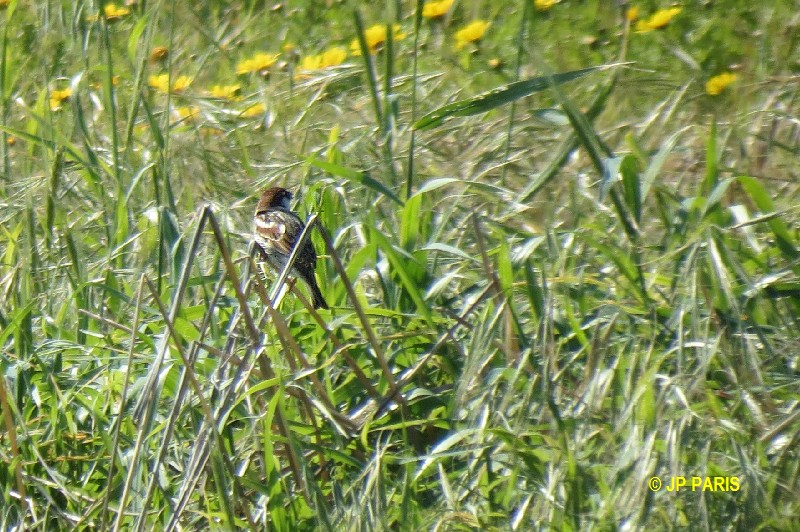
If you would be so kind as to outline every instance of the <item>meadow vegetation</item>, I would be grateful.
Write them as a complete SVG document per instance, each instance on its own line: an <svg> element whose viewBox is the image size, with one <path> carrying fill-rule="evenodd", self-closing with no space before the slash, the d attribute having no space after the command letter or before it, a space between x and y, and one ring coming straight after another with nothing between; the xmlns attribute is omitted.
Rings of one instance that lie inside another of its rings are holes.
<svg viewBox="0 0 800 532"><path fill-rule="evenodd" d="M795 2L538 0L203 2L136 1L124 3L3 0L0 69L0 527L4 530L106 529L147 530L417 530L800 529L800 50L800 16ZM318 215L310 236L320 256L316 274L331 310L313 311L304 286L291 287L273 307L276 279L251 258L252 215L258 193L273 184L292 189L300 216ZM703 478L703 487L667 490L675 478Z"/></svg>

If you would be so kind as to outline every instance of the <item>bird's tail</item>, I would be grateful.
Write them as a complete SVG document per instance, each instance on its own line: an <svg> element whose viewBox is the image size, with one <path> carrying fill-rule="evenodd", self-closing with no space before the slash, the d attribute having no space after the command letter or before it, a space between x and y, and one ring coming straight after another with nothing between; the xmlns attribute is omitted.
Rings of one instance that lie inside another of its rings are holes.
<svg viewBox="0 0 800 532"><path fill-rule="evenodd" d="M315 281L308 284L312 297L313 305L315 309L328 309L329 307Z"/></svg>

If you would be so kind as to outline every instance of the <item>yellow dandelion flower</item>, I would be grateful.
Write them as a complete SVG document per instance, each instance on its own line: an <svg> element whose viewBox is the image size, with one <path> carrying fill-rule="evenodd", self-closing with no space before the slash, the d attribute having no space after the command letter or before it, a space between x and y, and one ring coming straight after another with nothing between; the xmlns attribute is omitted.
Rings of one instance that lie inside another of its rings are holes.
<svg viewBox="0 0 800 532"><path fill-rule="evenodd" d="M323 52L322 57L321 68L341 65L347 57L347 52L345 48L340 46L330 48Z"/></svg>
<svg viewBox="0 0 800 532"><path fill-rule="evenodd" d="M192 78L185 76L180 76L174 81L172 89L175 92L180 92L187 88L192 82Z"/></svg>
<svg viewBox="0 0 800 532"><path fill-rule="evenodd" d="M676 16L682 11L682 8L676 7L675 8L663 9L656 12L648 19L644 20L640 20L637 24L636 28L638 32L642 33L665 28L672 20Z"/></svg>
<svg viewBox="0 0 800 532"><path fill-rule="evenodd" d="M243 118L250 118L259 116L263 115L266 111L266 106L262 103L256 103L246 108L241 112L239 116Z"/></svg>
<svg viewBox="0 0 800 532"><path fill-rule="evenodd" d="M309 71L316 70L321 68L322 60L322 55L320 54L318 55L311 55L303 57L300 63L300 69L305 71Z"/></svg>
<svg viewBox="0 0 800 532"><path fill-rule="evenodd" d="M625 11L625 17L628 21L632 22L636 22L639 18L640 14L640 8L637 6L632 6Z"/></svg>
<svg viewBox="0 0 800 532"><path fill-rule="evenodd" d="M730 72L725 72L712 77L706 82L705 88L708 95L715 96L720 94L730 85L738 79L738 75Z"/></svg>
<svg viewBox="0 0 800 532"><path fill-rule="evenodd" d="M130 14L130 10L126 7L120 7L113 3L108 3L103 8L103 12L107 21L114 22ZM93 21L99 20L99 15L93 15L89 17L88 16L88 20Z"/></svg>
<svg viewBox="0 0 800 532"><path fill-rule="evenodd" d="M130 14L130 10L126 7L121 7L111 3L104 6L104 12L106 19L110 21L118 19Z"/></svg>
<svg viewBox="0 0 800 532"><path fill-rule="evenodd" d="M309 71L327 68L333 66L337 66L343 63L347 56L346 48L340 47L332 47L321 54L306 56L301 60L300 67L301 70Z"/></svg>
<svg viewBox="0 0 800 532"><path fill-rule="evenodd" d="M387 39L387 25L377 24L367 28L364 32L364 37L370 54L375 54ZM396 24L392 26L393 34L393 41L399 41L406 37L405 33L400 32L400 26ZM351 53L356 56L361 55L359 40L356 38L351 41L350 45Z"/></svg>
<svg viewBox="0 0 800 532"><path fill-rule="evenodd" d="M8 136L6 140L6 144L10 147L11 147L15 146L17 142L17 138L13 136ZM3 6L0 2L0 7L4 7Z"/></svg>
<svg viewBox="0 0 800 532"><path fill-rule="evenodd" d="M165 73L166 74L152 75L148 79L148 86L157 90L160 92L165 93L169 92L169 83L170 79L169 74ZM172 92L175 93L181 92L187 88L191 83L193 79L188 76L180 76L173 79L172 88Z"/></svg>
<svg viewBox="0 0 800 532"><path fill-rule="evenodd" d="M49 97L49 103L51 111L57 111L61 109L64 102L68 101L71 96L72 92L72 88L68 88L61 90L51 90Z"/></svg>
<svg viewBox="0 0 800 532"><path fill-rule="evenodd" d="M481 20L476 20L456 32L455 37L456 43L455 47L458 51L471 43L476 43L482 39L490 24L489 22Z"/></svg>
<svg viewBox="0 0 800 532"><path fill-rule="evenodd" d="M435 19L440 18L447 14L454 2L454 0L439 0L441 1L426 2L423 7L422 16L429 19Z"/></svg>
<svg viewBox="0 0 800 532"><path fill-rule="evenodd" d="M556 4L560 2L560 0L534 0L534 7L539 11L546 11L552 8Z"/></svg>
<svg viewBox="0 0 800 532"><path fill-rule="evenodd" d="M208 92L209 96L216 98L231 100L235 100L239 98L241 90L241 86L237 84L232 85L214 85Z"/></svg>
<svg viewBox="0 0 800 532"><path fill-rule="evenodd" d="M10 3L11 0L0 0L0 9L4 9L8 7Z"/></svg>
<svg viewBox="0 0 800 532"><path fill-rule="evenodd" d="M262 75L274 64L280 56L280 54L257 53L252 58L244 60L238 63L236 69L236 73L240 75L244 74L255 73Z"/></svg>
<svg viewBox="0 0 800 532"><path fill-rule="evenodd" d="M148 86L157 90L164 93L168 92L169 80L169 74L162 74L158 75L153 75L149 76L148 81Z"/></svg>

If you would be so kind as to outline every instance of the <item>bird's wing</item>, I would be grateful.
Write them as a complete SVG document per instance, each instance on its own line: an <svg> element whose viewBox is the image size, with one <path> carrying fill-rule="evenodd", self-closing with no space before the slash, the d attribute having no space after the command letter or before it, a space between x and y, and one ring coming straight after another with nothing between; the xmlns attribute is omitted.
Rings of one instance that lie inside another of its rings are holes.
<svg viewBox="0 0 800 532"><path fill-rule="evenodd" d="M280 210L274 209L257 213L255 220L255 232L256 236L275 248L279 252L288 256L291 252L297 238L303 229L304 225L300 219L294 214Z"/></svg>

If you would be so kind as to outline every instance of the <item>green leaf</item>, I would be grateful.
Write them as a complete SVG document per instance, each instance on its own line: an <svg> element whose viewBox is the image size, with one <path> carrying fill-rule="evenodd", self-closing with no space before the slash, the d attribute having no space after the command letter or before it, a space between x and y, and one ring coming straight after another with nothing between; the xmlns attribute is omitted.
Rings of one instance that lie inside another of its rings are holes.
<svg viewBox="0 0 800 532"><path fill-rule="evenodd" d="M645 427L652 427L654 423L656 411L655 400L655 394L651 385L645 383L643 385L636 403L636 415L637 421Z"/></svg>
<svg viewBox="0 0 800 532"><path fill-rule="evenodd" d="M381 183L370 177L367 172L354 170L343 166L326 161L315 156L312 156L306 159L309 164L333 175L353 181L369 188L387 197L402 206L404 202L389 189Z"/></svg>
<svg viewBox="0 0 800 532"><path fill-rule="evenodd" d="M364 33L364 25L358 9L355 9L353 13L355 27L361 55L364 62L365 72L369 90L373 103L376 121L381 129L384 125L384 119L382 111L382 105L380 96L378 92L378 84L372 59L366 40ZM391 27L386 31L391 32Z"/></svg>
<svg viewBox="0 0 800 532"><path fill-rule="evenodd" d="M198 341L202 339L200 333L196 327L191 321L179 316L173 324L173 326L176 332L183 340L192 341Z"/></svg>
<svg viewBox="0 0 800 532"><path fill-rule="evenodd" d="M437 251L451 254L459 257L465 260L479 264L481 262L476 257L468 255L467 253L454 246L442 243L435 242L420 248L423 251Z"/></svg>
<svg viewBox="0 0 800 532"><path fill-rule="evenodd" d="M800 282L787 282L775 283L765 287L764 295L769 298L778 298L791 297L800 299Z"/></svg>
<svg viewBox="0 0 800 532"><path fill-rule="evenodd" d="M778 217L768 219L767 223L775 237L777 245L782 253L791 260L797 259L800 254L797 249L797 245L788 228L784 222ZM755 178L748 176L739 176L738 179L744 189L760 210L764 213L774 212L775 208L771 198L761 183Z"/></svg>
<svg viewBox="0 0 800 532"><path fill-rule="evenodd" d="M511 295L513 287L514 278L509 249L506 241L501 240L497 258L497 273L500 284L507 297Z"/></svg>
<svg viewBox="0 0 800 532"><path fill-rule="evenodd" d="M736 178L727 178L716 185L707 198L707 203L704 211L704 215L717 207L722 198L732 182L734 182Z"/></svg>
<svg viewBox="0 0 800 532"><path fill-rule="evenodd" d="M636 157L632 155L626 155L621 162L619 170L622 178L624 197L629 209L633 214L637 223L641 223L641 208L642 204L641 187L638 164Z"/></svg>
<svg viewBox="0 0 800 532"><path fill-rule="evenodd" d="M612 67L619 64L610 64L555 74L551 76L540 76L502 86L472 98L451 103L425 115L414 124L414 129L421 130L430 129L441 125L446 118L453 116L468 116L480 114L540 91L550 88L553 84L558 85L584 76L595 71Z"/></svg>
<svg viewBox="0 0 800 532"><path fill-rule="evenodd" d="M422 199L422 195L415 195L408 199L402 210L400 226L400 245L405 249L411 251L417 248L420 235L420 225L422 221L420 214Z"/></svg>
<svg viewBox="0 0 800 532"><path fill-rule="evenodd" d="M544 307L545 295L542 288L539 284L536 277L536 273L531 265L530 261L525 261L525 272L527 293L531 309L534 314L534 318L538 320L543 315Z"/></svg>
<svg viewBox="0 0 800 532"><path fill-rule="evenodd" d="M385 254L394 272L398 274L402 284L411 298L417 306L417 310L422 314L429 323L432 323L433 317L430 309L425 302L421 289L414 281L414 277L413 272L409 271L407 261L400 258L392 243L379 230L373 230L369 232L378 246Z"/></svg>
<svg viewBox="0 0 800 532"><path fill-rule="evenodd" d="M664 142L642 175L641 184L641 196L643 203L646 198L652 185L659 174L668 156L674 148L678 139L688 128L684 128L675 133Z"/></svg>
<svg viewBox="0 0 800 532"><path fill-rule="evenodd" d="M149 19L148 13L144 13L137 21L133 28L130 31L127 48L128 58L131 64L136 64L136 53L142 49L142 35L147 26Z"/></svg>
<svg viewBox="0 0 800 532"><path fill-rule="evenodd" d="M37 304L37 300L31 300L21 307L16 307L14 311L6 319L6 324L0 335L0 345L4 345L9 337L18 331L29 316Z"/></svg>
<svg viewBox="0 0 800 532"><path fill-rule="evenodd" d="M587 242L614 263L621 274L629 281L632 291L639 297L642 302L647 301L647 295L643 290L638 268L632 258L631 253L626 251L619 247L603 243L588 236Z"/></svg>
<svg viewBox="0 0 800 532"><path fill-rule="evenodd" d="M710 194L717 184L719 172L718 167L717 138L717 128L716 121L713 120L706 147L706 174L703 183L702 194L706 195Z"/></svg>
<svg viewBox="0 0 800 532"><path fill-rule="evenodd" d="M554 153L552 158L545 169L539 175L534 177L529 185L518 195L521 202L528 202L548 183L557 176L569 159L570 155L578 146L578 135L574 131L561 144ZM585 116L590 122L596 119L605 108L606 104L616 85L616 76L610 76L611 80L597 90Z"/></svg>
<svg viewBox="0 0 800 532"><path fill-rule="evenodd" d="M124 193L121 186L118 186L116 195L117 199L116 203L115 222L115 246L122 245L129 236L129 219L128 204Z"/></svg>
<svg viewBox="0 0 800 532"><path fill-rule="evenodd" d="M450 177L443 177L439 178L432 179L426 182L416 191L414 195L420 195L422 194L456 182L461 182L461 180L456 178Z"/></svg>
<svg viewBox="0 0 800 532"><path fill-rule="evenodd" d="M63 149L63 151L71 157L67 160L76 162L87 169L91 165L81 154L79 148L73 144L66 142L61 143L38 136L28 132L0 125L0 130L6 133L47 148L53 150Z"/></svg>

